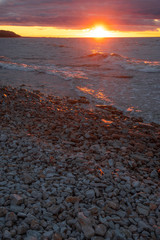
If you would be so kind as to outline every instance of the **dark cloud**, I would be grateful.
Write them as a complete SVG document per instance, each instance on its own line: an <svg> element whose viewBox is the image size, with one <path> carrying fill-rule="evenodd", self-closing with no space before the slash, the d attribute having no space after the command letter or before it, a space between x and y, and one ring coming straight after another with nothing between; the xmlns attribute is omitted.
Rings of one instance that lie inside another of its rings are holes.
<svg viewBox="0 0 160 240"><path fill-rule="evenodd" d="M154 30L160 27L158 22L155 22L154 19L160 19L160 0L106 0L108 1L100 0L88 0L90 1L82 0L30 0L24 1L18 0L0 0L0 25L15 25L38 26L47 26L67 28L85 28L93 26L98 23L104 24L112 30L145 30Z"/></svg>

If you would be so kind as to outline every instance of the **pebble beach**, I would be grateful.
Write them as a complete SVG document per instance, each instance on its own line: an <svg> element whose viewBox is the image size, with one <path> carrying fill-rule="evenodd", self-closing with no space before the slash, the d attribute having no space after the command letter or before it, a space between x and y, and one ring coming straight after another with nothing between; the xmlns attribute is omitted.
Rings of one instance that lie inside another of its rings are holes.
<svg viewBox="0 0 160 240"><path fill-rule="evenodd" d="M160 125L153 123L145 123L142 118L131 117L127 116L121 111L112 106L104 105L96 105L92 111L87 108L89 101L84 97L73 99L66 97L45 96L39 91L29 91L23 88L15 88L2 86L0 90L0 217L0 239L33 240L83 240L87 239L96 240L160 240L160 188L159 184L160 174Z"/></svg>

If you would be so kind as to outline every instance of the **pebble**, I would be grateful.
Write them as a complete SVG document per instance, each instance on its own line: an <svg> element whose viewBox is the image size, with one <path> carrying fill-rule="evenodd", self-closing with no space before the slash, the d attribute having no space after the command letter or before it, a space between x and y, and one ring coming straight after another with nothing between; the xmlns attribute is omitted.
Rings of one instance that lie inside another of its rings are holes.
<svg viewBox="0 0 160 240"><path fill-rule="evenodd" d="M4 217L7 213L7 209L4 207L0 207L0 217Z"/></svg>
<svg viewBox="0 0 160 240"><path fill-rule="evenodd" d="M67 97L61 98L53 96L44 96L39 92L31 92L24 89L15 89L11 87L1 87L0 96L0 107L1 111L0 122L0 160L1 164L0 173L0 239L35 240L48 239L63 240L61 239L76 240L89 239L93 240L126 239L159 239L159 218L160 214L159 201L159 161L160 157L159 148L159 139L160 126L154 123L144 124L141 119L130 118L112 106L98 107L91 111L84 107L83 101L75 100L68 101Z"/></svg>
<svg viewBox="0 0 160 240"><path fill-rule="evenodd" d="M78 220L82 228L82 230L86 238L89 239L94 236L95 232L92 226L92 224L89 218L85 217L83 213L81 212L79 212L78 215Z"/></svg>
<svg viewBox="0 0 160 240"><path fill-rule="evenodd" d="M104 224L100 224L96 226L95 231L96 235L103 236L105 235L107 229L105 225Z"/></svg>
<svg viewBox="0 0 160 240"><path fill-rule="evenodd" d="M86 192L86 197L89 199L91 199L95 197L95 191L92 189L88 190Z"/></svg>
<svg viewBox="0 0 160 240"><path fill-rule="evenodd" d="M23 202L23 198L20 196L16 194L13 194L12 197L12 204L19 205L21 205Z"/></svg>

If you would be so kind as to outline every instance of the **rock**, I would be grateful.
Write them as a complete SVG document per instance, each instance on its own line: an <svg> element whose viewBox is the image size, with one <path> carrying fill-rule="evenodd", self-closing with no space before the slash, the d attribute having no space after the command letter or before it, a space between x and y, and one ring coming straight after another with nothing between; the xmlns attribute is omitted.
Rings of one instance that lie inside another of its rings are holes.
<svg viewBox="0 0 160 240"><path fill-rule="evenodd" d="M150 210L154 211L155 210L157 209L157 204L151 203L150 204Z"/></svg>
<svg viewBox="0 0 160 240"><path fill-rule="evenodd" d="M96 226L95 230L95 234L99 235L100 236L104 236L106 232L106 230L107 230L105 225L104 224L100 224Z"/></svg>
<svg viewBox="0 0 160 240"><path fill-rule="evenodd" d="M151 175L150 173L151 178L158 178L158 174L157 170L154 169L151 173Z"/></svg>
<svg viewBox="0 0 160 240"><path fill-rule="evenodd" d="M60 212L60 208L61 209L59 205L55 205L57 206L54 206L50 208L49 207L49 211L54 215L56 215Z"/></svg>
<svg viewBox="0 0 160 240"><path fill-rule="evenodd" d="M33 219L30 224L31 225L31 229L36 230L40 229L39 228L39 222L35 219Z"/></svg>
<svg viewBox="0 0 160 240"><path fill-rule="evenodd" d="M38 238L35 236L29 236L24 239L25 240L40 240L40 238Z"/></svg>
<svg viewBox="0 0 160 240"><path fill-rule="evenodd" d="M109 166L112 167L114 166L114 162L113 159L109 159L108 162Z"/></svg>
<svg viewBox="0 0 160 240"><path fill-rule="evenodd" d="M149 207L145 206L141 204L138 204L137 209L136 207L137 212L141 215L148 216L149 214Z"/></svg>
<svg viewBox="0 0 160 240"><path fill-rule="evenodd" d="M8 230L5 230L3 234L3 239L12 239L11 234Z"/></svg>
<svg viewBox="0 0 160 240"><path fill-rule="evenodd" d="M25 234L27 231L29 227L27 224L23 223L23 224L18 226L17 231L18 234L21 235Z"/></svg>
<svg viewBox="0 0 160 240"><path fill-rule="evenodd" d="M17 216L21 218L26 218L27 216L27 214L20 212L18 212Z"/></svg>
<svg viewBox="0 0 160 240"><path fill-rule="evenodd" d="M0 207L0 217L4 217L7 213L7 209L4 207Z"/></svg>
<svg viewBox="0 0 160 240"><path fill-rule="evenodd" d="M38 191L34 190L33 190L31 194L32 197L36 199L41 199L42 197L42 193Z"/></svg>
<svg viewBox="0 0 160 240"><path fill-rule="evenodd" d="M92 189L91 189L87 191L86 192L85 194L87 198L91 199L95 198L95 191Z"/></svg>
<svg viewBox="0 0 160 240"><path fill-rule="evenodd" d="M13 213L18 213L23 211L24 210L24 206L22 204L21 206L15 205L10 205L10 211L15 212Z"/></svg>
<svg viewBox="0 0 160 240"><path fill-rule="evenodd" d="M47 231L49 232L45 232L43 235L45 238L50 239L51 239L53 235L53 231Z"/></svg>
<svg viewBox="0 0 160 240"><path fill-rule="evenodd" d="M24 180L25 184L31 184L34 180L31 176L30 174L26 173L24 173Z"/></svg>
<svg viewBox="0 0 160 240"><path fill-rule="evenodd" d="M105 208L106 210L108 206L109 207L115 210L118 210L119 208L119 204L116 203L112 201L107 201L106 204Z"/></svg>
<svg viewBox="0 0 160 240"><path fill-rule="evenodd" d="M89 239L94 236L95 232L92 226L90 219L84 216L83 212L79 212L78 215L78 221L80 224L82 228L82 230L86 238Z"/></svg>
<svg viewBox="0 0 160 240"><path fill-rule="evenodd" d="M1 142L6 142L8 138L5 134L1 134L0 139Z"/></svg>
<svg viewBox="0 0 160 240"><path fill-rule="evenodd" d="M134 233L135 232L137 232L137 226L134 225L130 225L129 228L130 231Z"/></svg>
<svg viewBox="0 0 160 240"><path fill-rule="evenodd" d="M75 196L69 196L66 198L66 202L73 203L81 201L80 200L80 198Z"/></svg>
<svg viewBox="0 0 160 240"><path fill-rule="evenodd" d="M17 221L17 217L15 213L14 212L11 212L7 213L6 217L6 221L10 221L15 222Z"/></svg>
<svg viewBox="0 0 160 240"><path fill-rule="evenodd" d="M151 226L144 222L145 221L140 220L138 223L138 227L141 233L143 230L147 230L152 231L152 230Z"/></svg>
<svg viewBox="0 0 160 240"><path fill-rule="evenodd" d="M62 240L62 238L61 234L57 233L56 232L53 236L53 240Z"/></svg>
<svg viewBox="0 0 160 240"><path fill-rule="evenodd" d="M14 194L12 196L12 204L19 205L21 205L23 203L23 199L20 195Z"/></svg>
<svg viewBox="0 0 160 240"><path fill-rule="evenodd" d="M135 189L136 188L140 186L140 182L138 181L133 181L132 185Z"/></svg>
<svg viewBox="0 0 160 240"><path fill-rule="evenodd" d="M24 240L40 240L41 239L41 235L38 231L32 230L28 230L27 233L27 238Z"/></svg>
<svg viewBox="0 0 160 240"><path fill-rule="evenodd" d="M102 237L99 236L95 236L90 239L92 240L106 240Z"/></svg>

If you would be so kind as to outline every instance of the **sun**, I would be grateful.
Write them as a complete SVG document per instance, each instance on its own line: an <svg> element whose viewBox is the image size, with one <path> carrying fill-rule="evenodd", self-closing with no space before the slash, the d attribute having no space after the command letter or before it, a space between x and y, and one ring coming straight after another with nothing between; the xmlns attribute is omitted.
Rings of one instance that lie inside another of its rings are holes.
<svg viewBox="0 0 160 240"><path fill-rule="evenodd" d="M100 38L109 37L110 35L108 31L102 26L98 26L90 30L88 36L91 37L96 38Z"/></svg>

